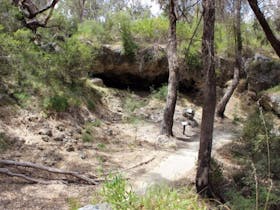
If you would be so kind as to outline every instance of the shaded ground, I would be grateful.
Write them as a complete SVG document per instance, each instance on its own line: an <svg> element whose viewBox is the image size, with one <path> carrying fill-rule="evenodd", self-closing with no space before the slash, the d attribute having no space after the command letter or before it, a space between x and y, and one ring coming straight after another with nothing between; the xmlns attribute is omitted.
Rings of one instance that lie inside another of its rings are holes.
<svg viewBox="0 0 280 210"><path fill-rule="evenodd" d="M180 96L175 114L174 132L176 137L177 149L166 149L158 147L155 143L158 135L164 102L143 94L136 94L104 88L99 88L103 93L103 106L97 113L93 114L84 109L80 110L75 110L70 113L57 116L46 117L44 113L38 113L31 110L26 110L0 107L1 111L0 126L2 132L9 136L11 144L8 150L0 153L0 158L32 162L67 170L77 171L102 178L109 172L126 169L150 160L148 164L144 164L131 170L123 172L134 185L136 191L141 191L150 184L165 181L171 182L189 177L190 183L194 176L194 170L198 148L199 128L187 129L187 135L182 135L182 110L187 107L191 107L196 110L195 118L200 124L201 114L201 108L194 105L184 96ZM91 186L77 183L67 184L55 184L49 185L31 184L19 179L0 175L0 209L69 209L70 198L76 198L82 206L90 203L92 196L99 186ZM219 148L233 140L238 133L231 122L237 113L232 114L233 110L239 110L239 100L235 98L230 102L228 115L229 119L222 122L216 122L214 141L215 148ZM37 171L23 170L19 171L38 177L64 178ZM129 110L128 98L137 105L135 110ZM90 134L90 138L85 138L86 133Z"/></svg>

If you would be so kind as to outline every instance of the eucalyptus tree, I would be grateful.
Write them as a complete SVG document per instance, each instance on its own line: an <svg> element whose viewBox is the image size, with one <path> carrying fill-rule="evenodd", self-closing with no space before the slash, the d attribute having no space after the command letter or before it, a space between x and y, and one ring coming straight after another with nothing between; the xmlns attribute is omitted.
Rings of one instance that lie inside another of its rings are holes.
<svg viewBox="0 0 280 210"><path fill-rule="evenodd" d="M235 7L235 17L234 26L235 46L235 57L234 76L232 82L229 86L224 95L221 99L217 105L217 110L216 112L217 116L223 118L226 107L227 104L231 97L239 82L239 76L242 69L242 47L241 26L241 0L236 0L234 1Z"/></svg>
<svg viewBox="0 0 280 210"><path fill-rule="evenodd" d="M203 10L203 26L202 49L202 54L204 77L204 85L203 89L204 91L203 108L201 125L200 140L197 171L196 178L196 188L198 193L206 195L212 193L211 186L209 180L210 163L211 159L212 143L214 122L216 101L216 78L215 74L214 41L215 10L215 0L202 0Z"/></svg>
<svg viewBox="0 0 280 210"><path fill-rule="evenodd" d="M166 101L165 110L164 108L163 120L161 126L161 135L171 136L173 135L172 130L173 124L173 120L175 109L177 97L177 93L179 76L179 67L177 55L177 47L176 28L177 18L176 14L176 10L177 0L170 0L168 8L169 8L169 26L168 45L167 52L169 69L168 90Z"/></svg>

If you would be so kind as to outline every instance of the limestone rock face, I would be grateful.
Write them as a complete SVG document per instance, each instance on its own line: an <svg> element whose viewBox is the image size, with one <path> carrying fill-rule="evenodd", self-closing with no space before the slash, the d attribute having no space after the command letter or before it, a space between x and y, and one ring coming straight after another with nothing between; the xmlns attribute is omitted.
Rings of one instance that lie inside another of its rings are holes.
<svg viewBox="0 0 280 210"><path fill-rule="evenodd" d="M167 81L168 75L168 62L166 54L164 47L157 45L150 47L148 47L138 51L135 57L130 57L122 53L121 46L114 46L104 45L100 50L99 54L96 59L94 66L92 70L92 75L103 79L106 85L106 81L110 81L111 85L119 86L122 84L126 86L141 86L148 87L155 83L161 83Z"/></svg>
<svg viewBox="0 0 280 210"><path fill-rule="evenodd" d="M124 54L120 45L103 45L100 49L98 54L94 61L94 64L90 76L100 78L102 79L105 85L116 87L121 87L125 88L129 87L143 89L148 89L152 86L159 86L168 82L168 63L166 46L156 44L154 45L139 49L136 53L134 57L129 56ZM179 84L181 90L195 89L199 89L203 81L202 64L197 66L190 66L185 58L179 56ZM218 73L217 84L223 86L225 82L232 78L233 74L234 60L227 59L219 57L216 62L219 70Z"/></svg>
<svg viewBox="0 0 280 210"><path fill-rule="evenodd" d="M164 83L168 83L168 61L167 57L166 46L156 44L139 50L138 50L135 57L129 57L122 52L121 46L116 46L106 45L102 46L99 53L95 59L93 68L91 72L91 76L103 79L105 85L120 87L128 87L143 89L148 89L152 86L160 86ZM201 69L193 69L191 70L187 68L187 64L185 60L179 57L179 69L180 87L181 89L196 88L202 80Z"/></svg>
<svg viewBox="0 0 280 210"><path fill-rule="evenodd" d="M259 92L263 90L265 90L279 84L280 82L280 63L275 61L267 60L255 60L248 66L247 71L248 90L250 91Z"/></svg>
<svg viewBox="0 0 280 210"><path fill-rule="evenodd" d="M280 116L280 91L272 93L266 93L262 96L260 100L260 104L264 107L264 109L268 111L272 111L279 116Z"/></svg>

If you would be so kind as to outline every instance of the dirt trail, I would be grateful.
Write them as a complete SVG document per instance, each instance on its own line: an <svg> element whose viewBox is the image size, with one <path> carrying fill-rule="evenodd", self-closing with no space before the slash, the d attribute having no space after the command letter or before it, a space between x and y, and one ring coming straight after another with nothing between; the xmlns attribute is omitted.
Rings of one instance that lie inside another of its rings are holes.
<svg viewBox="0 0 280 210"><path fill-rule="evenodd" d="M184 145L181 143L182 148L171 154L165 157L157 166L146 173L140 176L133 180L133 189L137 192L141 194L145 193L148 187L158 184L168 184L173 183L182 179L186 179L193 183L195 176L195 168L199 146L199 135L194 135L185 141ZM225 145L238 138L238 130L234 129L232 123L227 120L227 122L219 123L218 122L214 130L213 147L213 156L217 150ZM179 143L185 138L179 137L176 143L181 144Z"/></svg>

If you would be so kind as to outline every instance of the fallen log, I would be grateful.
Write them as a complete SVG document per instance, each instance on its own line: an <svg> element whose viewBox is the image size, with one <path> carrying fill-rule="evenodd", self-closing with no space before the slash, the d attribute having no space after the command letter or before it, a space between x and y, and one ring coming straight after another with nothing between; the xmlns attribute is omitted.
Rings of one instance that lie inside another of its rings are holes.
<svg viewBox="0 0 280 210"><path fill-rule="evenodd" d="M0 173L3 174L14 177L18 177L31 182L33 183L44 184L50 184L54 182L52 182L43 180L30 177L23 174L14 173L9 170L10 169L4 168L0 168Z"/></svg>
<svg viewBox="0 0 280 210"><path fill-rule="evenodd" d="M33 168L45 171L52 173L58 174L69 175L75 177L88 183L94 185L98 184L98 181L95 180L87 177L83 175L81 175L77 172L73 171L66 171L59 169L45 166L28 162L21 162L10 160L0 160L0 165L8 165L24 167ZM28 177L22 174L16 174L12 172L7 169L3 168L1 168L0 173L12 176L15 176L20 177L27 180L26 178L30 179L30 177ZM31 178L35 182L39 183L37 179ZM31 181L33 181L32 180L28 180Z"/></svg>

